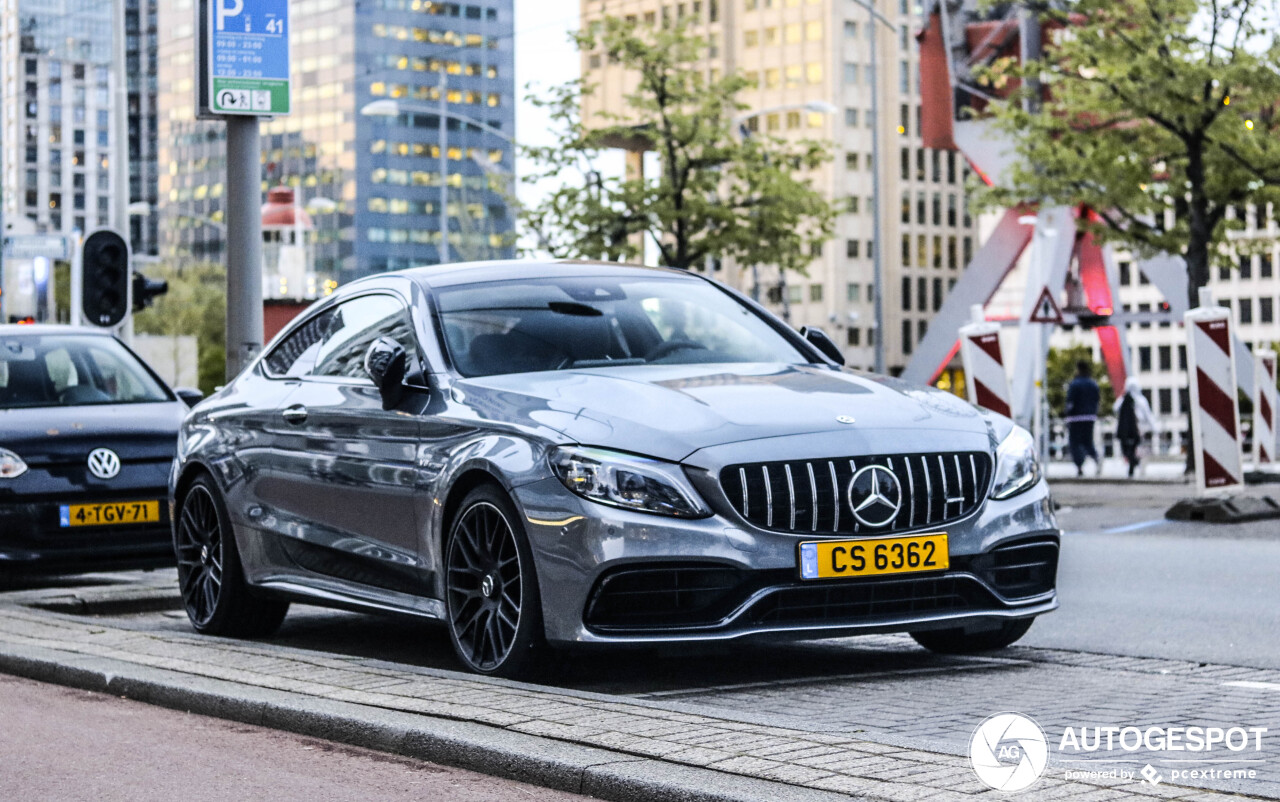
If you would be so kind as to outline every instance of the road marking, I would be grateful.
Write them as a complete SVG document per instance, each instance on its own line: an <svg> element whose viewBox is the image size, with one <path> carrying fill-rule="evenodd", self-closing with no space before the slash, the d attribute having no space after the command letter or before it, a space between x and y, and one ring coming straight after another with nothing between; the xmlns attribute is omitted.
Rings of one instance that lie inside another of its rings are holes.
<svg viewBox="0 0 1280 802"><path fill-rule="evenodd" d="M1139 530L1165 523L1165 519L1162 518L1111 528L1102 531L1106 534L1119 533Z"/></svg>
<svg viewBox="0 0 1280 802"><path fill-rule="evenodd" d="M1275 683L1255 681L1230 681L1222 683L1224 686L1260 690L1280 691L1280 683Z"/></svg>

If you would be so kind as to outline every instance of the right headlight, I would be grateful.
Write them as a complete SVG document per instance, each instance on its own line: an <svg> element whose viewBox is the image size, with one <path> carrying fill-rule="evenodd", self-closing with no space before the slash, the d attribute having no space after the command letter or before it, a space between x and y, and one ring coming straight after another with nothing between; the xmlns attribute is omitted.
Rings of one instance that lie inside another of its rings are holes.
<svg viewBox="0 0 1280 802"><path fill-rule="evenodd" d="M553 472L568 489L586 499L610 506L642 512L689 518L704 517L711 514L699 500L696 493L683 478L678 466L653 459L601 449L576 446L563 446L550 450L549 461Z"/></svg>
<svg viewBox="0 0 1280 802"><path fill-rule="evenodd" d="M11 479L16 478L27 471L28 467L24 461L15 453L7 449L0 448L0 479Z"/></svg>
<svg viewBox="0 0 1280 802"><path fill-rule="evenodd" d="M1029 489L1037 483L1041 475L1035 440L1027 430L1015 425L996 449L995 477L990 495L994 499L1005 499L1016 495Z"/></svg>

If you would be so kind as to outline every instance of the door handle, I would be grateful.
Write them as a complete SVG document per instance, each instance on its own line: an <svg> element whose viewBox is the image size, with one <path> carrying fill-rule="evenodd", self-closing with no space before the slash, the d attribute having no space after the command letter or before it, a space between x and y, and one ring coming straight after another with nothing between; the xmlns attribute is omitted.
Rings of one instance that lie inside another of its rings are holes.
<svg viewBox="0 0 1280 802"><path fill-rule="evenodd" d="M286 422L297 425L305 422L308 416L308 412L305 406L298 404L286 408L281 412L282 416Z"/></svg>

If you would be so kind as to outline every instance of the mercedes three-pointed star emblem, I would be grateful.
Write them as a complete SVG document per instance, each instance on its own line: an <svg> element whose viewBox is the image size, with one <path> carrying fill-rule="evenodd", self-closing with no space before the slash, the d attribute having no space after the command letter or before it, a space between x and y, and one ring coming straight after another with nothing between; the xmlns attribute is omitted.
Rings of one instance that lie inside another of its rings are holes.
<svg viewBox="0 0 1280 802"><path fill-rule="evenodd" d="M849 484L847 492L848 502L856 520L869 527L883 527L892 522L899 513L903 501L901 486L896 476L889 468L878 465L868 465L856 471Z"/></svg>

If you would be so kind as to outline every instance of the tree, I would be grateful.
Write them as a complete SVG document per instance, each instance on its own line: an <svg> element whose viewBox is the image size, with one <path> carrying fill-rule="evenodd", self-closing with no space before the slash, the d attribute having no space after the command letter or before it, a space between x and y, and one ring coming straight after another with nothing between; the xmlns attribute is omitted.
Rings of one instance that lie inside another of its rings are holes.
<svg viewBox="0 0 1280 802"><path fill-rule="evenodd" d="M150 277L169 281L169 291L156 299L153 306L134 315L135 331L142 334L174 335L195 335L198 345L198 388L207 395L225 382L225 319L226 313L225 268L219 264L203 263L179 268L161 266L147 272Z"/></svg>
<svg viewBox="0 0 1280 802"><path fill-rule="evenodd" d="M1087 345L1074 345L1063 349L1050 348L1048 353L1046 368L1046 394L1052 416L1061 419L1065 414L1066 388L1076 374L1076 363L1082 360L1092 364L1092 376L1099 385L1101 399L1098 412L1104 416L1110 414L1115 398L1114 391L1103 364L1094 362L1092 353Z"/></svg>
<svg viewBox="0 0 1280 802"><path fill-rule="evenodd" d="M772 136L738 136L734 117L747 107L735 98L750 82L739 73L708 79L695 65L707 45L680 25L657 29L609 17L598 31L585 31L575 38L580 50L602 49L604 57L620 64L637 78L636 88L624 97L628 115L606 114L589 121L581 119L581 100L592 88L575 81L530 99L550 110L558 130L554 145L523 149L540 167L522 180L531 184L553 178L561 185L536 206L521 211L526 225L552 255L563 258L600 258L613 261L634 260L642 255L641 237L647 237L656 245L662 265L685 269L702 266L708 259L734 258L743 266L767 264L802 272L832 232L836 210L803 174L831 158L825 145L812 141L788 142ZM605 178L594 168L601 149L623 141L631 150L654 151L660 166L656 177Z"/></svg>
<svg viewBox="0 0 1280 802"><path fill-rule="evenodd" d="M1198 289L1207 283L1212 263L1228 264L1232 257L1228 231L1243 224L1226 216L1229 208L1280 201L1280 71L1280 50L1272 10L1256 0L1072 0L1040 9L1041 25L1055 33L1041 60L1020 65L1000 60L980 74L989 86L999 89L1020 85L1008 102L989 107L997 125L1015 138L1019 159L1001 185L983 193L982 205L1008 206L1034 198L1053 204L1088 206L1100 219L1080 222L1102 237L1145 256L1160 252L1184 255L1188 268L1188 296L1191 307L1198 306ZM1022 104L1041 84L1048 90L1042 103Z"/></svg>

